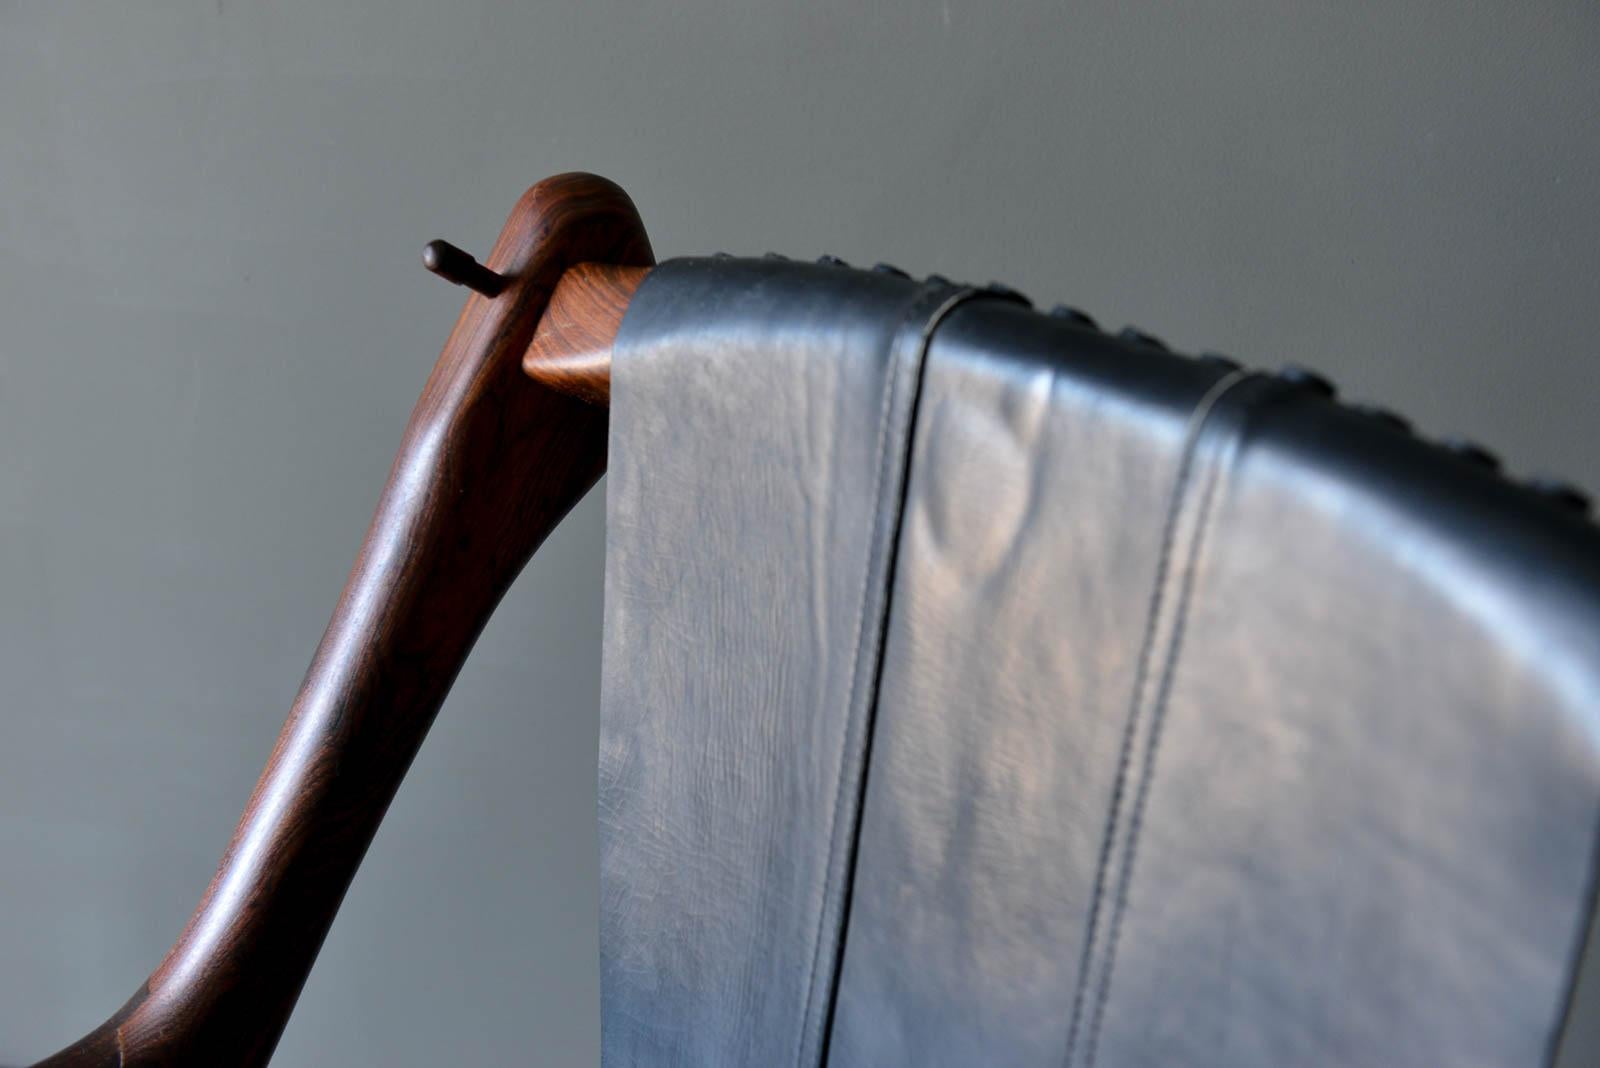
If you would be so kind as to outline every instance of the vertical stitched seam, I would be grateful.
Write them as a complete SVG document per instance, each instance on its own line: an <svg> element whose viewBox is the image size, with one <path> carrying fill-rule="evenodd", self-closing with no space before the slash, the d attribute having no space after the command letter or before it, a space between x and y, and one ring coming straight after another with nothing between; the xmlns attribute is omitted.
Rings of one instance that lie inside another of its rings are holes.
<svg viewBox="0 0 1600 1068"><path fill-rule="evenodd" d="M853 831L846 856L834 967L830 982L830 995L823 1014L819 1061L825 1067L831 1055L831 1042L852 910L857 867L883 676L887 659L888 632L915 451L915 437L921 407L927 360L935 331L956 308L974 299L1015 299L1008 296L964 288L952 293L929 315L922 328L913 369L913 384L901 462L900 478L884 572L884 595L878 622L878 642L867 707Z"/></svg>
<svg viewBox="0 0 1600 1068"><path fill-rule="evenodd" d="M1141 772L1130 817L1107 943L1106 957L1098 989L1085 1052L1085 1068L1093 1068L1097 1056L1099 1038L1109 998L1123 918L1126 912L1137 850L1168 702L1193 593L1197 568L1225 458L1219 457L1210 473L1198 508L1187 557L1181 577L1171 636L1161 668Z"/></svg>
<svg viewBox="0 0 1600 1068"><path fill-rule="evenodd" d="M1585 890L1582 895L1577 936L1569 952L1566 980L1557 1015L1547 1040L1544 1065L1548 1068L1558 1063L1577 998L1577 992L1584 975L1584 965L1592 928L1596 922L1597 891L1600 891L1600 827L1596 827L1595 842L1591 846Z"/></svg>
<svg viewBox="0 0 1600 1068"><path fill-rule="evenodd" d="M1206 417L1221 396L1251 374L1237 369L1214 382L1192 411L1185 432L1179 467L1170 493L1134 679L1127 718L1098 858L1085 939L1080 957L1078 981L1075 989L1063 1068L1071 1068L1081 1024L1083 1008L1098 939L1101 913L1126 783L1132 759L1148 673L1154 649L1167 575L1175 545L1182 502L1192 472L1196 442Z"/></svg>
<svg viewBox="0 0 1600 1068"><path fill-rule="evenodd" d="M816 970L821 957L824 927L833 880L834 859L837 849L839 814L845 795L845 776L847 752L842 748L839 756L835 797L829 816L828 854L826 859L813 941L813 954L808 968L795 1059L796 1068L804 1068L802 1059L807 1046L816 981ZM851 644L854 650L851 685L847 705L847 716L853 713L861 672L866 608L872 583L873 561L879 542L879 529L884 515L879 507L874 513L858 608L855 615ZM875 464L871 497L875 506L881 493L889 434L889 425L900 376L894 357L898 335L891 345L888 381L879 415L878 437L874 448ZM850 722L847 718L845 742L848 746Z"/></svg>
<svg viewBox="0 0 1600 1068"><path fill-rule="evenodd" d="M921 328L911 368L911 395L900 449L895 507L887 514L891 527L885 544L881 579L883 595L876 623L876 635L863 718L860 765L849 845L843 852L844 865L833 970L829 980L829 997L822 1011L818 1049L818 1064L827 1065L831 1050L831 1039L853 898L854 882L879 697L886 655L887 636L914 451L914 442L927 358L935 332L952 311L976 298L1015 300L1010 296L964 287L948 294L928 315ZM817 937L808 982L807 1010L802 1022L803 1028L809 1025L810 1005L816 982L816 969L826 934L819 914ZM829 876L824 888L831 885L833 856L846 780L841 762L840 782L830 837ZM807 1031L802 1030L800 1053L804 1053ZM858 645L857 680L860 676L861 650ZM861 609L864 615L867 597L864 589ZM852 708L856 688L852 683ZM885 517L881 509L876 519Z"/></svg>

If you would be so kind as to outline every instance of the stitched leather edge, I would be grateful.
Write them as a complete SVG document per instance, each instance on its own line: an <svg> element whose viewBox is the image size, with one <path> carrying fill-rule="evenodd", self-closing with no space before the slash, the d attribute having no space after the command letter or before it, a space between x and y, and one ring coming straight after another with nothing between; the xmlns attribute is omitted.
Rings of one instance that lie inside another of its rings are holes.
<svg viewBox="0 0 1600 1068"><path fill-rule="evenodd" d="M1586 891L1567 970L1567 978L1559 1003L1560 1007L1552 1026L1543 1063L1549 1068L1560 1062L1563 1048L1577 1000L1577 992L1584 973L1588 947L1597 918L1595 914L1600 897L1600 823L1595 828L1595 840L1591 847ZM1590 967L1600 967L1600 956L1590 962ZM1600 982L1600 974L1591 978L1592 983Z"/></svg>
<svg viewBox="0 0 1600 1068"><path fill-rule="evenodd" d="M1089 913L1071 1012L1063 1064L1070 1068L1078 1051L1087 992L1092 985L1098 991L1083 1060L1091 1066L1097 1050L1099 1029L1109 995L1111 965L1132 869L1127 859L1133 846L1130 837L1119 856L1117 841L1141 723L1161 626L1172 561L1203 431L1221 399L1241 384L1260 378L1251 372L1236 369L1216 380L1192 410L1187 424L1178 467L1168 499L1161 541L1151 586L1146 622L1130 691L1129 706L1091 894ZM1118 868L1117 895L1099 983L1093 978L1108 887L1113 869ZM1214 479L1208 482L1190 541L1183 576L1190 574L1207 515ZM1154 723L1146 747L1145 775L1137 788L1140 795L1144 792L1156 734ZM1176 647L1171 638L1162 661L1162 672L1168 675L1176 659ZM1187 609L1180 579L1178 613ZM1174 620L1174 637L1181 631L1181 615ZM1157 676L1158 700L1166 688ZM1152 708L1150 719L1156 720L1156 708ZM1129 834L1134 833L1131 817Z"/></svg>
<svg viewBox="0 0 1600 1068"><path fill-rule="evenodd" d="M904 373L909 379L910 396L890 471L887 445L880 437L880 464L873 495L880 508L874 520L873 553L883 552L875 568L869 560L856 627L856 650L851 689L852 722L861 719L853 800L848 795L847 753L841 753L838 795L831 820L829 855L824 883L824 900L820 911L797 1052L797 1066L801 1068L810 1060L825 1067L828 1061L852 903L861 827L885 656L885 647L913 455L913 446L928 353L936 331L952 312L977 298L1022 302L1015 295L970 287L936 283L921 290L901 326L914 322L911 314L938 300L922 319L912 347L904 346L905 333L897 333L889 368L891 393ZM822 981L817 973L831 928L833 938L831 969ZM875 577L881 594L876 617L869 631L866 617ZM825 981L828 994L818 1008L816 991ZM883 427L892 419L893 406L886 402ZM841 848L840 827L848 824L848 837ZM837 914L829 925L829 904L836 901ZM893 509L883 508L884 495L892 495ZM836 857L841 866L836 883L834 871Z"/></svg>

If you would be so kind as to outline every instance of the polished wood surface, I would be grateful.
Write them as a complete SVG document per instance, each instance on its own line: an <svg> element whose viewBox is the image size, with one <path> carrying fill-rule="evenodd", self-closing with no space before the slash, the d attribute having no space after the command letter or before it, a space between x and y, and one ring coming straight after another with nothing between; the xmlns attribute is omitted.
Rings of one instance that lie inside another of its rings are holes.
<svg viewBox="0 0 1600 1068"><path fill-rule="evenodd" d="M609 405L611 349L630 300L650 270L616 264L586 263L569 268L558 282L523 360L524 371L536 381L601 407Z"/></svg>
<svg viewBox="0 0 1600 1068"><path fill-rule="evenodd" d="M95 1032L40 1064L54 1068L121 1065L256 1066L267 1062L352 877L458 670L502 594L543 539L602 473L605 463L606 411L528 379L522 360L553 288L569 265L596 262L647 267L653 255L633 205L620 188L596 176L573 174L542 181L521 198L484 266L507 283L493 296L471 293L417 404L359 557L274 750L209 889L175 946L128 1003Z"/></svg>

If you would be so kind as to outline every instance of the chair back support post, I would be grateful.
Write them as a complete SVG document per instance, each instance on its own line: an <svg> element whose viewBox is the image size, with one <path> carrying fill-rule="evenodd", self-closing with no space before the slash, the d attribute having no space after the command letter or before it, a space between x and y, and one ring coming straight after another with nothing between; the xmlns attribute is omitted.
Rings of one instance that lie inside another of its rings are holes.
<svg viewBox="0 0 1600 1068"><path fill-rule="evenodd" d="M592 175L568 173L537 184L520 199L484 266L462 261L446 245L429 246L429 265L473 288L413 413L366 539L281 734L210 886L177 943L128 1003L94 1032L41 1063L41 1068L171 1064L261 1065L267 1063L355 871L460 667L501 596L548 533L595 483L605 467L606 410L540 384L523 373L523 359L553 289L568 266L589 261L647 268L653 254L633 204L618 186Z"/></svg>

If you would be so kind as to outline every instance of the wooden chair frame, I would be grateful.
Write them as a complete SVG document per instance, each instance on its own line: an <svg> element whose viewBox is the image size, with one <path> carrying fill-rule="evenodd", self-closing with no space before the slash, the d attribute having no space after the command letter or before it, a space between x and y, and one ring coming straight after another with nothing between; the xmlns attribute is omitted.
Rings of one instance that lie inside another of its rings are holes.
<svg viewBox="0 0 1600 1068"><path fill-rule="evenodd" d="M382 498L341 598L285 724L211 884L175 945L129 1001L96 1030L39 1064L39 1068L98 1068L115 1065L263 1065L269 1060L349 884L453 680L501 596L546 536L598 479L605 467L610 347L629 298L655 260L633 203L617 185L591 174L565 174L538 183L519 200L484 265L441 241L429 245L423 259L433 271L473 289L412 414Z"/></svg>

